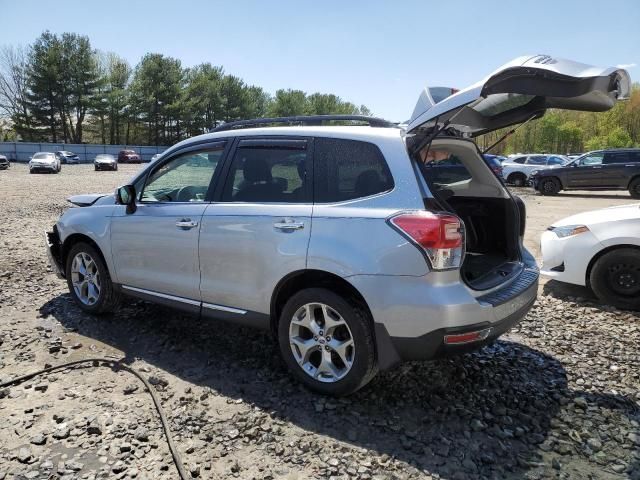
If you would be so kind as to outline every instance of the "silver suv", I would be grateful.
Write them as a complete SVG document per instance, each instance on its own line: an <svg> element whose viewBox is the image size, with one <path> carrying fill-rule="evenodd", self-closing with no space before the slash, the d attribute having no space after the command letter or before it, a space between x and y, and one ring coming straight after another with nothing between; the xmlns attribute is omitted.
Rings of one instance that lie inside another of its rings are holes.
<svg viewBox="0 0 640 480"><path fill-rule="evenodd" d="M303 117L253 120L226 124L209 133L176 144L112 195L83 195L69 198L78 207L67 210L46 238L52 266L67 282L72 296L83 310L94 315L114 310L123 294L138 297L208 317L272 330L279 343L282 356L294 376L313 390L332 395L350 394L365 385L379 371L406 360L423 360L480 347L491 342L524 317L536 298L539 270L522 244L525 222L524 203L510 194L484 161L472 137L542 115L547 107L603 111L629 93L629 76L624 70L596 68L543 56L518 58L462 92L440 87L423 91L411 119L404 129L379 119L363 117ZM454 156L458 161L437 165Z"/></svg>

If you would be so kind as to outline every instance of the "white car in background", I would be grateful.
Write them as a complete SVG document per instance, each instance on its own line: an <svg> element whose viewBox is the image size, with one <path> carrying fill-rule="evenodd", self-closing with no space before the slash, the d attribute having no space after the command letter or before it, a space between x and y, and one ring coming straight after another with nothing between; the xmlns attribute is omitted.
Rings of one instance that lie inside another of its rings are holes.
<svg viewBox="0 0 640 480"><path fill-rule="evenodd" d="M59 173L61 170L61 162L59 158L57 158L55 154L51 152L38 152L32 156L28 164L30 173L42 172Z"/></svg>
<svg viewBox="0 0 640 480"><path fill-rule="evenodd" d="M522 155L513 157L508 159L502 163L503 169L503 177L508 184L512 184L519 187L526 185L532 171L550 168L556 168L564 165L568 163L569 159L563 155L549 154L524 154Z"/></svg>
<svg viewBox="0 0 640 480"><path fill-rule="evenodd" d="M541 248L543 259L542 274L555 280L572 284L590 287L601 301L621 308L640 309L640 203L608 208L577 214L554 223L541 237Z"/></svg>

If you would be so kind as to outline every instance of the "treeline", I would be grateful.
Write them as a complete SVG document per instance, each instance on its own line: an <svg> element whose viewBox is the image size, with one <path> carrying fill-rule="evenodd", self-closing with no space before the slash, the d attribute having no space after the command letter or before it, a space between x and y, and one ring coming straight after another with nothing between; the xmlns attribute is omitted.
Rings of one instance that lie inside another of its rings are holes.
<svg viewBox="0 0 640 480"><path fill-rule="evenodd" d="M203 133L220 123L255 117L312 114L371 114L365 106L357 106L331 94L314 93L309 95L300 90L282 89L271 95L258 86L248 85L240 78L225 73L223 67L205 63L185 69L178 59L155 53L146 54L134 68L116 54L99 52L92 48L88 37L72 33L54 34L46 31L29 47L5 46L0 49L0 140L46 141L72 143L135 144L169 145L188 137Z"/></svg>
<svg viewBox="0 0 640 480"><path fill-rule="evenodd" d="M559 110L551 110L541 119L534 120L523 126L495 148L492 152L505 154L518 153L557 153L562 154L587 151L605 148L619 148L640 146L640 85L634 84L629 100L616 103L615 107L606 112L583 112ZM489 133L480 139L479 145L485 148L493 143L509 129Z"/></svg>

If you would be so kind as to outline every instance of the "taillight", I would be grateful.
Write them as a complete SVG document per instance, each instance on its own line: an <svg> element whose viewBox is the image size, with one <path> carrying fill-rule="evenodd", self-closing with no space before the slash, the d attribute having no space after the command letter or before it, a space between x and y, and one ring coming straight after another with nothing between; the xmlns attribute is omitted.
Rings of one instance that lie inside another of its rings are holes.
<svg viewBox="0 0 640 480"><path fill-rule="evenodd" d="M434 270L446 270L460 267L464 250L464 237L461 219L454 215L441 213L436 214L426 211L416 211L418 212L402 213L389 219L390 224L424 251Z"/></svg>

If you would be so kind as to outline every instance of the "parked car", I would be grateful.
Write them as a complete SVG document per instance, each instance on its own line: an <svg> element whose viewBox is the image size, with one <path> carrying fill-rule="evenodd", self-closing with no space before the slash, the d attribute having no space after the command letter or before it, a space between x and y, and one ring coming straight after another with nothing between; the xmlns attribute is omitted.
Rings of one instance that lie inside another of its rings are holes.
<svg viewBox="0 0 640 480"><path fill-rule="evenodd" d="M589 152L562 167L551 170L537 170L531 173L531 180L535 189L544 195L554 195L563 190L628 190L632 198L640 198L640 149L609 149Z"/></svg>
<svg viewBox="0 0 640 480"><path fill-rule="evenodd" d="M406 130L380 119L350 116L324 116L263 119L227 123L209 133L176 144L113 194L78 195L68 200L82 207L67 210L47 235L47 251L54 270L66 280L73 299L86 313L99 314L114 310L123 294L147 299L207 317L270 329L278 340L282 357L293 375L310 388L325 394L344 395L363 387L379 369L387 369L401 361L425 359L466 351L490 343L523 318L537 297L538 270L534 259L523 245L525 207L490 170L471 137L527 120L545 106L605 111L630 92L628 72L615 68L603 69L545 56L517 58L474 85L435 102L427 89L422 92ZM421 159L427 148L458 157L469 173L463 181L436 181ZM350 121L364 122L367 126L322 126L322 122ZM278 123L291 126L254 128Z"/></svg>
<svg viewBox="0 0 640 480"><path fill-rule="evenodd" d="M10 167L10 163L8 159L5 155L0 155L0 170L8 169Z"/></svg>
<svg viewBox="0 0 640 480"><path fill-rule="evenodd" d="M55 153L49 152L40 152L34 154L31 158L28 165L30 174L41 172L59 173L61 170L61 163L60 159L56 157Z"/></svg>
<svg viewBox="0 0 640 480"><path fill-rule="evenodd" d="M504 158L496 155L482 154L484 159L491 169L499 178L503 178L503 169L502 162Z"/></svg>
<svg viewBox="0 0 640 480"><path fill-rule="evenodd" d="M572 216L555 223L542 235L541 244L543 259L542 274L559 281L589 287L602 302L622 308L640 309L640 203L587 212Z"/></svg>
<svg viewBox="0 0 640 480"><path fill-rule="evenodd" d="M520 187L526 185L532 171L550 168L556 168L566 164L570 161L567 157L560 155L527 154L509 159L502 163L503 171L503 175L507 183Z"/></svg>
<svg viewBox="0 0 640 480"><path fill-rule="evenodd" d="M117 171L118 167L116 159L113 155L109 154L97 154L94 160L94 165L95 171L102 170L110 170Z"/></svg>
<svg viewBox="0 0 640 480"><path fill-rule="evenodd" d="M63 164L77 164L81 162L78 155L72 152L68 151L58 151L54 153L62 165Z"/></svg>
<svg viewBox="0 0 640 480"><path fill-rule="evenodd" d="M140 155L133 150L121 150L118 154L118 163L140 163L141 159Z"/></svg>

